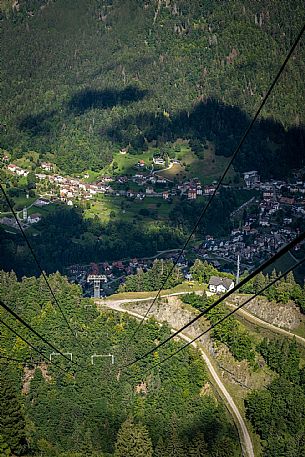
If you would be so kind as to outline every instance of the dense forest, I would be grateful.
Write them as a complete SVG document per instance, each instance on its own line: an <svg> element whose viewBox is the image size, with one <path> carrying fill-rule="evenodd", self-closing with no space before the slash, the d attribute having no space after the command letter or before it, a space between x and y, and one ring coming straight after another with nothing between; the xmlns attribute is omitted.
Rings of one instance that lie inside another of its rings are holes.
<svg viewBox="0 0 305 457"><path fill-rule="evenodd" d="M65 267L75 263L103 262L105 259L110 260L139 257L144 257L156 254L157 250L163 250L171 248L179 248L185 235L182 229L174 227L170 228L167 224L160 222L148 224L137 221L133 223L117 219L103 224L97 217L93 220L84 219L82 210L75 208L70 209L66 205L59 205L58 209L44 218L36 226L40 230L38 235L28 234L32 246L41 263L43 269L49 273L57 271L63 272ZM0 229L0 239L1 253L0 260L2 268L8 271L12 268L19 276L37 274L38 269L21 234L7 233L4 229Z"/></svg>
<svg viewBox="0 0 305 457"><path fill-rule="evenodd" d="M235 430L223 408L213 393L202 395L202 388L208 381L204 365L199 354L193 350L183 351L180 356L157 368L149 370L153 363L177 349L181 343L173 342L161 351L155 352L150 358L123 371L118 368L143 353L157 341L166 338L171 332L166 323L160 327L154 320L149 320L137 335L137 341L130 339L137 323L126 315L121 315L110 312L98 312L90 300L82 298L80 287L68 283L66 279L58 274L52 275L49 279L58 300L76 334L76 340L69 332L58 310L51 300L42 278L25 278L18 282L15 275L2 272L0 276L0 297L60 350L73 353L74 365L59 357L53 358L54 363L50 364L2 325L0 331L1 356L8 356L27 363L10 363L4 359L0 359L0 429L0 443L1 455L19 455L77 457L87 456L106 457L149 456L159 457L214 456L240 456L240 450ZM2 310L0 315L3 320L39 348L48 357L53 351ZM114 354L114 365L109 358L90 360L92 354Z"/></svg>
<svg viewBox="0 0 305 457"><path fill-rule="evenodd" d="M305 447L305 368L300 369L300 355L295 341L291 342L285 340L271 341L264 339L259 346L259 350L269 366L278 374L277 378L263 390L251 392L246 401L246 413L253 425L255 430L262 438L264 457L277 457L282 455L294 457L300 457L304 455Z"/></svg>
<svg viewBox="0 0 305 457"><path fill-rule="evenodd" d="M155 291L162 287L169 289L176 286L184 281L184 277L179 266L174 266L174 262L170 260L155 260L153 263L152 267L145 271L141 270L136 273L138 274L127 276L125 283L120 286L119 291L124 291L128 292L133 291Z"/></svg>
<svg viewBox="0 0 305 457"><path fill-rule="evenodd" d="M229 156L267 89L304 21L303 1L298 0L292 3L287 0L248 1L232 0L210 1L158 0L96 0L89 2L85 0L21 0L17 2L2 0L0 4L1 17L0 38L2 44L0 68L1 91L0 106L0 145L11 154L12 160L22 157L26 151L37 151L41 158L53 160L66 173L76 173L86 169L98 170L111 161L113 151L123 146L141 152L152 144L161 145L181 137L204 143L207 139L215 144L217 154ZM255 126L235 164L237 170L256 168L265 176L285 176L288 170L304 166L304 116L302 97L304 66L304 47L299 46L264 110L264 116Z"/></svg>

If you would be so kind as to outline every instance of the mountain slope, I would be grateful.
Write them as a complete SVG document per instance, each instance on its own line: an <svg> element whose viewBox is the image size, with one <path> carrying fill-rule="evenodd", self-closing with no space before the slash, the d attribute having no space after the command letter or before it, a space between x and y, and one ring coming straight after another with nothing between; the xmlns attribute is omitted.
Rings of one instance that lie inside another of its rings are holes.
<svg viewBox="0 0 305 457"><path fill-rule="evenodd" d="M302 2L298 0L292 6L290 1L265 1L263 7L260 1L187 1L97 0L91 2L84 0L29 1L19 0L19 8L6 8L1 24L0 38L2 45L0 69L1 86L0 109L1 122L0 145L13 153L13 158L20 156L27 150L35 150L47 158L54 159L63 170L77 172L87 168L99 169L111 160L112 152L123 144L116 138L110 138L105 133L127 118L132 121L127 128L135 147L140 149L147 140L142 130L143 122L137 123L134 115L148 113L148 122L165 111L171 117L195 109L198 103L212 98L220 102L220 108L216 106L216 116L222 105L237 106L247 114L253 113L299 30L305 15ZM304 122L302 95L304 64L304 47L300 45L265 110L265 116L272 117L286 127ZM158 132L149 139L163 143Z"/></svg>

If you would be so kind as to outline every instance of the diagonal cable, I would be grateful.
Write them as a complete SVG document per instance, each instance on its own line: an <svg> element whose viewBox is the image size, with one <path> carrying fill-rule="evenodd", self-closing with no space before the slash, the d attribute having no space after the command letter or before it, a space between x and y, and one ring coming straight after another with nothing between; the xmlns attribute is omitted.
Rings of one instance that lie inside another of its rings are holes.
<svg viewBox="0 0 305 457"><path fill-rule="evenodd" d="M133 361L123 366L122 368L126 368L133 365L146 357L154 352L175 337L180 333L198 320L204 315L221 303L247 283L261 272L267 268L286 253L305 239L305 230L282 248L280 250L251 273L232 289L223 295L207 308L201 312L194 318L155 347Z"/></svg>
<svg viewBox="0 0 305 457"><path fill-rule="evenodd" d="M76 338L75 334L68 321L55 295L53 291L46 275L42 268L25 232L9 199L2 183L0 181L0 187L2 191L6 201L13 215L20 230L34 260L37 265L40 272L46 283L49 290L54 301L61 313L66 323L74 338Z"/></svg>
<svg viewBox="0 0 305 457"><path fill-rule="evenodd" d="M33 327L22 318L10 308L1 300L0 301L0 306L3 308L17 320L24 326L33 333L41 340L50 347L71 363L77 364L75 362L71 362L71 360L67 357L58 349L43 336L38 333Z"/></svg>
<svg viewBox="0 0 305 457"><path fill-rule="evenodd" d="M0 355L0 359L2 359L15 362L25 364L25 362L24 361L20 359L16 359L11 357L5 356L1 354Z"/></svg>
<svg viewBox="0 0 305 457"><path fill-rule="evenodd" d="M0 320L0 324L1 324L4 326L19 338L24 342L36 352L40 355L49 363L50 363L50 360L47 357L42 351L37 348L25 338L22 336L8 324L1 319ZM55 364L61 371L67 372L66 370ZM53 362L51 362L51 363L55 363ZM3 355L2 358L4 357Z"/></svg>
<svg viewBox="0 0 305 457"><path fill-rule="evenodd" d="M215 190L204 207L201 213L189 235L172 267L166 277L148 309L133 333L129 341L133 339L141 327L145 319L160 295L160 294L181 258L193 235L197 229L207 211L215 197L225 177L242 146L244 142L266 103L273 89L280 77L300 40L305 30L305 24L304 24L287 55L278 72L263 99L256 113L243 135L241 139L216 186Z"/></svg>
<svg viewBox="0 0 305 457"><path fill-rule="evenodd" d="M297 262L294 266L289 268L282 274L278 277L273 280L267 285L254 295L248 299L226 315L220 319L214 324L213 324L207 329L196 337L191 340L174 352L156 364L151 368L145 372L155 368L160 365L167 361L171 358L175 356L180 352L197 341L199 339L221 323L247 304L252 300L263 293L267 289L285 276L299 266L305 261L305 258Z"/></svg>

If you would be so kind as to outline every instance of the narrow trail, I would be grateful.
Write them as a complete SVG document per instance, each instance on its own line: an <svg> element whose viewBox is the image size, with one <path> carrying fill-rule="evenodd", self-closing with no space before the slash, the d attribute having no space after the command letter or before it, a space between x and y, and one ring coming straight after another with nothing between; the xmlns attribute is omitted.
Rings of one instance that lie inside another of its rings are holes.
<svg viewBox="0 0 305 457"><path fill-rule="evenodd" d="M200 351L201 355L205 362L210 374L217 386L222 396L226 401L228 405L237 426L243 455L245 457L255 457L252 441L245 422L241 414L232 397L227 390L216 371L209 357L204 350L203 347L195 342L191 344ZM144 301L148 298L140 300L130 300L130 299L106 301L107 300L95 300L95 302L98 306L103 307L116 311L126 313L138 319L143 319L142 315L121 307L120 305L132 301ZM180 332L179 337L187 342L191 342L191 338ZM180 295L181 293L171 294L168 296ZM177 330L173 328L171 330L173 334Z"/></svg>
<svg viewBox="0 0 305 457"><path fill-rule="evenodd" d="M305 346L305 338L302 337L294 333L282 328L278 327L259 318L253 314L249 312L244 309L239 309L236 313L251 323L253 323L262 327L269 329L274 332L280 334L284 335L290 338L295 338L297 342L304 346ZM233 309L235 309L238 307L235 305L230 303L226 303L226 305Z"/></svg>

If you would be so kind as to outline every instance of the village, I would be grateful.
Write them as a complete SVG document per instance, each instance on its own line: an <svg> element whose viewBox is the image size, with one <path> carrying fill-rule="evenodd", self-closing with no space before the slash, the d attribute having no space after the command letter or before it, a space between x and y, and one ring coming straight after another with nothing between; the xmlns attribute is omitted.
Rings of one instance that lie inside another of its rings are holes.
<svg viewBox="0 0 305 457"><path fill-rule="evenodd" d="M275 180L261 181L257 171L244 172L239 189L249 192L249 199L230 214L233 228L229 235L220 239L208 234L196 247L192 247L193 256L207 260L223 271L235 272L238 260L243 270L250 271L262 261L296 236L302 221L305 217L305 183L298 175L288 182ZM178 160L171 160L167 165L162 157L153 157L153 162L157 169L150 169L142 159L134 167L133 175L106 175L91 183L85 182L87 175L82 178L71 178L62 176L54 172L55 166L48 162L41 162L39 171L35 175L37 182L36 192L40 195L31 206L38 208L29 215L26 208L19 212L18 216L25 229L41 220L40 208L46 207L54 202L61 202L71 207L79 202L94 201L101 195L124 198L130 201L141 201L155 197L168 202L181 199L193 201L201 198L203 202L216 191L216 182L204 186L197 177L183 180L171 180L163 175L162 171L177 164ZM94 271L105 276L104 288L112 292L126 276L134 273L140 268L145 270L151 265L152 259L133 259L128 261L105 262L94 268ZM83 285L85 292L90 286L86 278L93 271L90 266L72 266L67 272L69 277ZM27 176L29 171L11 163L6 166L8 172L18 176ZM188 270L190 265L184 258L181 266L186 279L190 279ZM12 217L2 217L1 223L12 227L16 225ZM175 252L163 257L175 260ZM231 187L228 183L223 187Z"/></svg>
<svg viewBox="0 0 305 457"><path fill-rule="evenodd" d="M143 200L146 197L159 197L165 200L176 195L186 195L188 199L193 200L202 195L210 195L214 193L216 183L213 185L202 186L198 178L173 186L173 181L158 174L158 170L154 171L148 170L143 159L136 166L138 171L131 176L103 176L97 182L91 183L86 183L80 179L64 177L60 175L51 173L54 168L53 164L46 162L41 162L41 167L44 172L34 174L39 182L47 181L54 186L44 195L53 198L58 196L62 202L73 205L73 200L78 199L88 200L93 199L95 195L102 194L132 198ZM29 172L14 164L10 164L6 167L8 171L19 176L27 176ZM154 158L154 163L159 166L165 164L164 160L160 158ZM159 186L171 188L160 191L155 188ZM177 163L177 161L172 161L170 165ZM140 188L135 189L134 183ZM85 179L90 175L84 175ZM132 189L127 187L131 185Z"/></svg>
<svg viewBox="0 0 305 457"><path fill-rule="evenodd" d="M193 263L187 260L186 256L182 255L178 260L179 251L172 251L149 258L141 259L136 258L128 260L108 262L103 262L99 264L92 263L89 265L74 265L68 268L66 273L70 281L81 285L85 296L93 296L96 298L105 297L117 291L119 285L123 283L126 276L139 273L141 271L146 272L152 265L155 259L159 257L162 260L171 260L174 262L178 261L177 265L183 275L184 279L191 284L193 278L190 269ZM228 277L211 276L208 286L209 292L218 294L226 292L232 289L235 283L233 279Z"/></svg>

